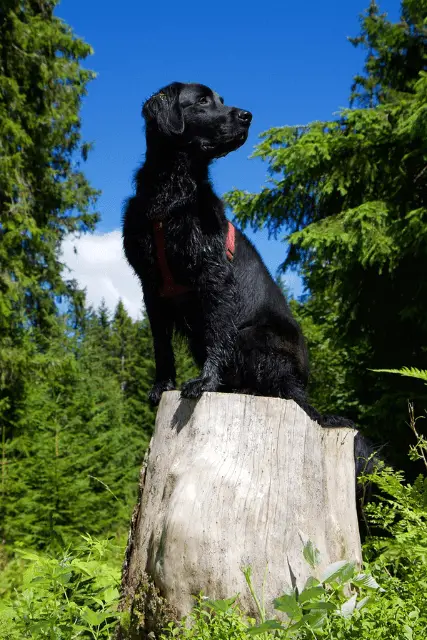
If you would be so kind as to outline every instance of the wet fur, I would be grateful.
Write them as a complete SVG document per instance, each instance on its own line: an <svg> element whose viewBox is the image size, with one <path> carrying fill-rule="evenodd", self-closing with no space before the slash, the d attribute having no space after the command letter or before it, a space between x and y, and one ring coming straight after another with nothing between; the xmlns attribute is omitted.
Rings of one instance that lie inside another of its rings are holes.
<svg viewBox="0 0 427 640"><path fill-rule="evenodd" d="M322 415L308 403L306 391L309 373L307 350L301 330L293 316L281 290L271 277L257 251L244 234L236 230L235 254L232 263L227 259L225 248L227 222L222 201L214 192L209 179L208 168L213 158L240 146L250 125L238 115L247 113L220 103L218 95L202 85L186 85L175 83L164 88L144 105L143 113L146 121L147 150L145 162L136 174L136 193L126 203L123 225L123 238L126 257L142 284L145 305L153 335L156 366L156 377L150 395L151 401L157 405L164 390L175 389L175 369L171 337L175 331L187 338L191 352L201 371L198 378L187 381L180 392L184 398L198 398L205 391L237 392L292 399L323 427L355 426L350 420L336 416ZM163 221L167 261L175 282L192 288L189 293L169 298L160 296L162 282L153 233L153 221ZM362 470L361 454L368 458L372 449L358 434L355 447L356 466ZM206 93L211 105L200 105L198 101Z"/></svg>

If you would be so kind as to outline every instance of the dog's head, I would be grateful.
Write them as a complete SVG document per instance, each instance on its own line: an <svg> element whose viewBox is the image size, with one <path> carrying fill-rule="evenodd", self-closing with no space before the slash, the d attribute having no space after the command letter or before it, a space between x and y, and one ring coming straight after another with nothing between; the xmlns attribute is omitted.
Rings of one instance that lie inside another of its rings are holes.
<svg viewBox="0 0 427 640"><path fill-rule="evenodd" d="M246 141L252 117L250 112L234 107L225 106L222 98L215 92L206 86L199 84L184 84L176 82L166 86L148 100L143 107L143 113L146 123L147 137L162 139L175 147L204 157L209 160L223 156L239 147Z"/></svg>

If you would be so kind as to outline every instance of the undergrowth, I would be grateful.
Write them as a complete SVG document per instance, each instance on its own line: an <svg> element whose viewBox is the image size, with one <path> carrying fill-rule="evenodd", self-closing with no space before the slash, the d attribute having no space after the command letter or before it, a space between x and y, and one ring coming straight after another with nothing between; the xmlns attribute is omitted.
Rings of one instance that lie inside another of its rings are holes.
<svg viewBox="0 0 427 640"><path fill-rule="evenodd" d="M303 589L289 588L274 601L274 608L278 615L267 618L265 602L254 592L250 568L244 569L247 584L253 596L258 612L257 620L250 618L239 609L237 596L224 600L213 601L200 596L190 616L179 624L170 622L160 639L179 638L186 640L246 640L253 637L302 640L327 638L333 640L425 640L427 634L427 475L422 473L413 484L407 484L402 472L384 466L368 477L374 488L375 498L366 508L366 518L377 534L369 536L363 548L364 564L361 571L347 561L335 562L317 578L309 578ZM17 550L14 559L5 566L0 574L0 640L48 639L52 640L97 639L112 639L120 615L117 610L119 594L118 589L122 549L110 541L84 536L80 544L56 554ZM422 460L427 471L427 440L421 433L411 405L409 425L416 438L410 452L411 460ZM319 559L317 551L309 541L304 547L304 556L316 575ZM399 374L427 380L427 371L403 370Z"/></svg>
<svg viewBox="0 0 427 640"><path fill-rule="evenodd" d="M75 638L110 639L119 617L117 610L119 594L120 563L119 559L123 551L108 540L99 540L87 535L82 537L82 543L72 548L68 548L59 554L52 554L22 550L16 552L17 557L7 570L11 584L0 601L0 639L5 640L15 640L47 638L54 640L70 640ZM11 574L18 567L23 570L17 585Z"/></svg>

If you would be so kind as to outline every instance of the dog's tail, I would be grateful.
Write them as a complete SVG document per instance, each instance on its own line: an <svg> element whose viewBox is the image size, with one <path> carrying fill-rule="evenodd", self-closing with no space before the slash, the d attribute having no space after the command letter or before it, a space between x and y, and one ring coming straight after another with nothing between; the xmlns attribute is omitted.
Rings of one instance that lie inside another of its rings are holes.
<svg viewBox="0 0 427 640"><path fill-rule="evenodd" d="M356 477L358 478L363 475L368 476L384 466L384 461L380 454L383 446L375 447L372 442L358 431L357 431L354 442L354 451L356 471Z"/></svg>
<svg viewBox="0 0 427 640"><path fill-rule="evenodd" d="M370 475L384 467L385 461L381 455L381 451L385 446L375 447L372 442L359 432L357 432L354 441L354 453L356 476L356 505L360 531L362 538L371 533L371 527L366 515L364 507L370 502L374 500L373 491L373 484L370 479Z"/></svg>
<svg viewBox="0 0 427 640"><path fill-rule="evenodd" d="M312 420L317 422L321 426L327 428L356 428L355 424L352 420L336 415L322 414L309 404L303 399L294 397L294 399L308 415Z"/></svg>

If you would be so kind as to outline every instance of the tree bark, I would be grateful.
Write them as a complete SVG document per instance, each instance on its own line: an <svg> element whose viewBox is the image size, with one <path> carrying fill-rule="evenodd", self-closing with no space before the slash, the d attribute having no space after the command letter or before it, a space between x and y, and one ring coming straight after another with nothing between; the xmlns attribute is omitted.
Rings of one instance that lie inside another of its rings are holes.
<svg viewBox="0 0 427 640"><path fill-rule="evenodd" d="M332 562L344 559L361 562L361 548L356 509L354 447L355 431L347 428L326 429L311 420L294 401L242 395L213 393L204 394L199 401L181 400L178 392L163 393L156 420L155 430L141 476L140 500L134 512L122 580L123 607L129 610L135 609L135 599L142 580L148 576L179 618L190 611L199 592L213 599L230 597L238 593L240 604L247 613L255 614L255 607L241 568L251 566L255 589L260 595L264 588L266 609L271 612L273 599L282 594L286 585L297 585L300 589L313 571L304 560L302 550L308 538L319 549L321 556L319 571ZM145 637L135 631L130 637Z"/></svg>

